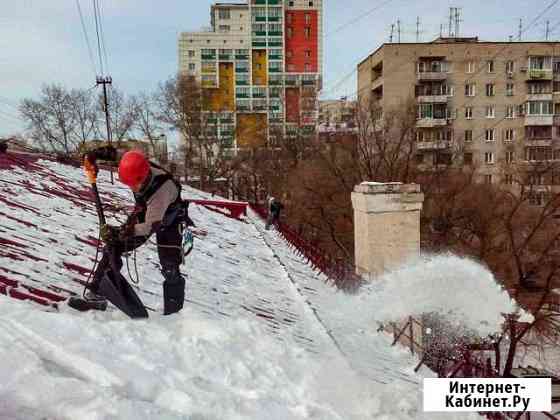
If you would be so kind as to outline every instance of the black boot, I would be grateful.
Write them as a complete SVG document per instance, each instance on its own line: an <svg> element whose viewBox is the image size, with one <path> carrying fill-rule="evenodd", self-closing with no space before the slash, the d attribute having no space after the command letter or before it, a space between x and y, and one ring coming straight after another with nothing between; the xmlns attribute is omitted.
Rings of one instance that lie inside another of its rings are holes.
<svg viewBox="0 0 560 420"><path fill-rule="evenodd" d="M185 295L185 281L178 268L174 269L161 270L163 275L164 275L165 279L163 286L164 302L164 315L169 315L180 311L183 307Z"/></svg>

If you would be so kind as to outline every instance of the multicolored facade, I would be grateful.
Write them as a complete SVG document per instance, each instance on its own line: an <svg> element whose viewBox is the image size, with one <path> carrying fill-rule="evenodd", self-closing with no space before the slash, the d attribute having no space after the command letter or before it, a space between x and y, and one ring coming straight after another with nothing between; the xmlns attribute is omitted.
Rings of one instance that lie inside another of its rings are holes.
<svg viewBox="0 0 560 420"><path fill-rule="evenodd" d="M302 133L314 134L318 119L318 94L322 86L322 0L250 0L248 4L216 3L211 8L211 27L203 31L181 33L179 41L179 73L196 76L202 87L210 91L207 111L217 113L215 124L216 134L227 144L236 149L269 145L274 145L275 136L288 136Z"/></svg>

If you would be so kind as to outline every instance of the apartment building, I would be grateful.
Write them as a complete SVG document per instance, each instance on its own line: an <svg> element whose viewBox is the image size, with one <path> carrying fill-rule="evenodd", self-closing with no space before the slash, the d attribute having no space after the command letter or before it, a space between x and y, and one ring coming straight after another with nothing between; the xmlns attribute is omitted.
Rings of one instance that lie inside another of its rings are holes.
<svg viewBox="0 0 560 420"><path fill-rule="evenodd" d="M379 107L382 111L399 108L408 101L415 101L417 108L417 162L422 165L445 164L458 155L464 165L476 165L481 181L489 183L513 183L512 176L503 168L516 162L533 162L560 159L560 44L553 42L482 42L475 38L441 38L429 43L385 44L369 56L358 65L358 95L360 103Z"/></svg>
<svg viewBox="0 0 560 420"><path fill-rule="evenodd" d="M270 145L276 135L294 135L300 131L311 134L315 131L318 114L318 92L322 86L322 0L249 0L249 3L217 3L211 6L211 27L203 31L181 33L179 40L179 70L181 74L194 76L211 96L207 111L212 113L216 136L233 149Z"/></svg>
<svg viewBox="0 0 560 420"><path fill-rule="evenodd" d="M355 116L357 103L353 100L349 100L344 97L339 100L323 100L319 101L319 123L320 129L327 130L340 130L353 129L355 126Z"/></svg>

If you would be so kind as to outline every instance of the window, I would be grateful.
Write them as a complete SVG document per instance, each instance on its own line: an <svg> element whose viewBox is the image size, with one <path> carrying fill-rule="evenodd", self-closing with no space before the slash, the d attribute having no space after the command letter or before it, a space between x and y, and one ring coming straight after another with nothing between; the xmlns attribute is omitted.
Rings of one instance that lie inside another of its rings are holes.
<svg viewBox="0 0 560 420"><path fill-rule="evenodd" d="M293 29L292 27L288 27L287 30L287 36L288 38L292 38L293 36Z"/></svg>
<svg viewBox="0 0 560 420"><path fill-rule="evenodd" d="M192 72L193 71L195 71L196 67L195 63L189 63L188 66L188 70Z"/></svg>
<svg viewBox="0 0 560 420"><path fill-rule="evenodd" d="M513 74L515 69L515 65L514 61L507 61L506 64L506 73L509 74Z"/></svg>
<svg viewBox="0 0 560 420"><path fill-rule="evenodd" d="M466 165L472 165L473 161L473 153L469 152L463 154L463 163Z"/></svg>
<svg viewBox="0 0 560 420"><path fill-rule="evenodd" d="M548 82L539 82L535 83L530 83L528 86L528 93L531 94L547 94L552 93L551 90L551 84Z"/></svg>
<svg viewBox="0 0 560 420"><path fill-rule="evenodd" d="M464 141L467 142L472 142L473 138L473 131L471 130L465 130L464 135Z"/></svg>
<svg viewBox="0 0 560 420"><path fill-rule="evenodd" d="M311 38L311 28L309 27L305 27L304 31L305 35L306 40L307 39Z"/></svg>
<svg viewBox="0 0 560 420"><path fill-rule="evenodd" d="M511 174L505 174L504 177L504 184L509 185L513 185L513 175Z"/></svg>
<svg viewBox="0 0 560 420"><path fill-rule="evenodd" d="M515 106L513 105L507 105L506 108L506 117L507 119L511 119L515 118Z"/></svg>
<svg viewBox="0 0 560 420"><path fill-rule="evenodd" d="M290 7L293 7L294 5L294 1L290 1L289 4Z"/></svg>
<svg viewBox="0 0 560 420"><path fill-rule="evenodd" d="M192 57L191 58L195 56L195 51L193 50L189 50L188 53L188 57Z"/></svg>
<svg viewBox="0 0 560 420"><path fill-rule="evenodd" d="M476 69L476 63L473 61L468 61L467 64L466 69L466 73L474 73Z"/></svg>
<svg viewBox="0 0 560 420"><path fill-rule="evenodd" d="M295 72L295 65L293 64L288 64L288 71L291 72Z"/></svg>
<svg viewBox="0 0 560 420"><path fill-rule="evenodd" d="M420 164L424 163L424 155L422 154L416 154L415 159L416 157L416 163L418 164Z"/></svg>
<svg viewBox="0 0 560 420"><path fill-rule="evenodd" d="M311 1L307 4L309 4L309 7L313 7L313 1Z"/></svg>
<svg viewBox="0 0 560 420"><path fill-rule="evenodd" d="M513 96L514 94L514 84L510 83L509 83L507 84L506 85L506 96Z"/></svg>
<svg viewBox="0 0 560 420"><path fill-rule="evenodd" d="M529 57L529 68L532 70L552 70L552 58L549 56L531 56L533 57Z"/></svg>
<svg viewBox="0 0 560 420"><path fill-rule="evenodd" d="M311 50L305 50L305 57L307 58L311 58Z"/></svg>
<svg viewBox="0 0 560 420"><path fill-rule="evenodd" d="M494 96L495 92L495 88L494 84L486 84L486 96L490 97Z"/></svg>
<svg viewBox="0 0 560 420"><path fill-rule="evenodd" d="M487 184L492 184L493 180L492 175L490 174L486 174L488 175L484 175L484 183Z"/></svg>
<svg viewBox="0 0 560 420"><path fill-rule="evenodd" d="M504 141L509 142L514 141L515 139L515 130L513 129L505 129L503 133L504 137L503 136Z"/></svg>
<svg viewBox="0 0 560 420"><path fill-rule="evenodd" d="M494 153L492 152L485 152L484 157L485 155L485 163L488 164L494 164Z"/></svg>
<svg viewBox="0 0 560 420"><path fill-rule="evenodd" d="M218 15L219 19L223 19L226 20L230 19L230 9L219 9L218 11Z"/></svg>
<svg viewBox="0 0 560 420"><path fill-rule="evenodd" d="M219 32L223 33L230 32L230 25L219 25Z"/></svg>
<svg viewBox="0 0 560 420"><path fill-rule="evenodd" d="M510 164L514 162L514 152L512 151L506 151L505 156L505 160L507 164Z"/></svg>
<svg viewBox="0 0 560 420"><path fill-rule="evenodd" d="M305 13L305 24L308 25L311 23L311 15L309 13Z"/></svg>
<svg viewBox="0 0 560 420"><path fill-rule="evenodd" d="M486 118L495 118L495 107L493 106L487 106L486 109Z"/></svg>
<svg viewBox="0 0 560 420"><path fill-rule="evenodd" d="M553 115L553 103L550 101L530 101L526 104L528 104L528 115Z"/></svg>
<svg viewBox="0 0 560 420"><path fill-rule="evenodd" d="M486 129L485 132L485 138L487 142L491 142L495 141L495 129Z"/></svg>
<svg viewBox="0 0 560 420"><path fill-rule="evenodd" d="M472 107L466 107L465 110L465 118L467 119L471 119L473 118L473 114Z"/></svg>
<svg viewBox="0 0 560 420"><path fill-rule="evenodd" d="M287 50L286 54L287 58L292 58L293 54L292 50Z"/></svg>
<svg viewBox="0 0 560 420"><path fill-rule="evenodd" d="M488 60L487 63L487 72L490 73L494 73L494 61L492 60Z"/></svg>
<svg viewBox="0 0 560 420"><path fill-rule="evenodd" d="M312 71L312 69L310 64L309 63L305 63L304 67L304 71L307 73L313 72Z"/></svg>
<svg viewBox="0 0 560 420"><path fill-rule="evenodd" d="M476 93L476 85L472 83L470 84L466 84L465 87L465 96L472 97L474 97Z"/></svg>

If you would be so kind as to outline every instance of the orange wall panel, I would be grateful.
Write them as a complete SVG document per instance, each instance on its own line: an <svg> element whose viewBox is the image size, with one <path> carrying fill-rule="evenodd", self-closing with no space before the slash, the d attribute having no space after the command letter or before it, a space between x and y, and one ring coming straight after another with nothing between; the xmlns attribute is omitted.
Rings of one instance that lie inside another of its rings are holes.
<svg viewBox="0 0 560 420"><path fill-rule="evenodd" d="M285 51L286 72L299 73L308 72L315 73L319 71L318 58L318 50L319 46L318 37L318 12L315 10L291 10L286 12ZM306 36L306 27L309 31L309 36Z"/></svg>
<svg viewBox="0 0 560 420"><path fill-rule="evenodd" d="M209 89L210 93L210 99L209 110L215 112L230 111L234 111L235 101L235 86L233 64L231 63L219 63L219 87L216 89Z"/></svg>

